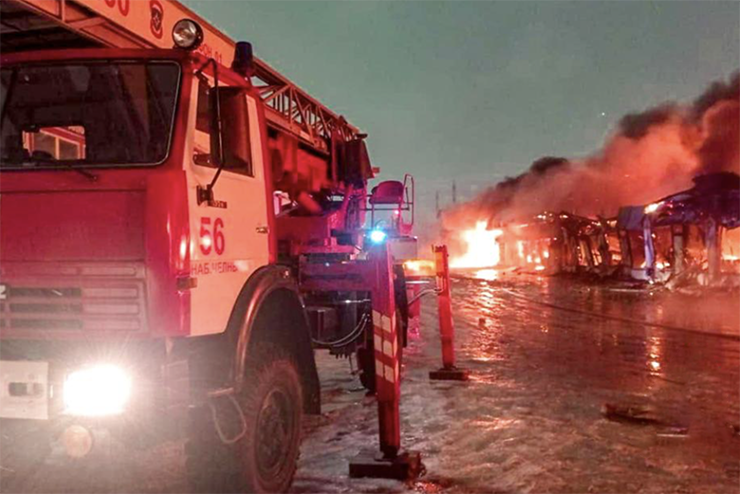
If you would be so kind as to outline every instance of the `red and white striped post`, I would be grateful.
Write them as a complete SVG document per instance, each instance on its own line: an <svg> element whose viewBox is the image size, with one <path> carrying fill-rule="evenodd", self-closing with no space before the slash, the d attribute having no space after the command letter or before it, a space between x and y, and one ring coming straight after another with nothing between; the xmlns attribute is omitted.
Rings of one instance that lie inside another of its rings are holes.
<svg viewBox="0 0 740 494"><path fill-rule="evenodd" d="M443 365L441 369L429 373L430 379L439 380L467 380L469 376L469 371L457 368L455 364L454 337L454 325L452 315L450 281L447 245L433 246L435 261L438 297L438 310L442 352L442 359Z"/></svg>
<svg viewBox="0 0 740 494"><path fill-rule="evenodd" d="M398 340L395 302L391 258L385 243L372 252L376 266L375 281L372 293L372 315L376 378L376 393L380 426L380 449L386 457L394 457L400 449L400 421L399 416L400 394L400 362L398 356Z"/></svg>
<svg viewBox="0 0 740 494"><path fill-rule="evenodd" d="M370 259L374 266L374 279L372 290L372 309L373 337L376 377L376 397L378 405L380 456L372 452L362 452L350 465L350 477L361 477L394 478L404 480L417 476L421 465L419 453L400 452L400 370L398 324L396 314L391 256L385 243L374 247L370 254Z"/></svg>

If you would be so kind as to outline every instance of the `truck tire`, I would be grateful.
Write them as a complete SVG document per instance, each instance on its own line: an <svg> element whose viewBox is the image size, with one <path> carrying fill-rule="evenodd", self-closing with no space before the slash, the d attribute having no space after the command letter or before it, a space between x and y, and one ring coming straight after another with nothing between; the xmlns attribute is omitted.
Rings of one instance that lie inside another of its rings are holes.
<svg viewBox="0 0 740 494"><path fill-rule="evenodd" d="M291 485L296 469L300 445L303 394L299 375L294 361L271 345L261 345L249 353L256 357L248 369L250 385L236 398L241 406L246 423L244 436L234 444L227 445L220 441L208 408L204 417L201 409L200 425L193 421L190 440L186 446L186 464L192 487L196 492L233 492L270 493L285 492ZM231 432L233 437L242 430L241 421L233 409L231 413L218 414L221 428Z"/></svg>

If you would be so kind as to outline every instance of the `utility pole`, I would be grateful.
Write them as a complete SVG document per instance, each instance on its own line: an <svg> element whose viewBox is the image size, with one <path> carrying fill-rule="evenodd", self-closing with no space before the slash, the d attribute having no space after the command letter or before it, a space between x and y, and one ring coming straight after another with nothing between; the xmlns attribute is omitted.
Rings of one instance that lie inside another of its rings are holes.
<svg viewBox="0 0 740 494"><path fill-rule="evenodd" d="M456 183L453 179L452 188L452 203L455 204L457 203L457 192Z"/></svg>
<svg viewBox="0 0 740 494"><path fill-rule="evenodd" d="M436 213L436 217L439 219L441 216L440 201L440 197L439 192L437 189L435 196L435 202L436 206L435 209Z"/></svg>

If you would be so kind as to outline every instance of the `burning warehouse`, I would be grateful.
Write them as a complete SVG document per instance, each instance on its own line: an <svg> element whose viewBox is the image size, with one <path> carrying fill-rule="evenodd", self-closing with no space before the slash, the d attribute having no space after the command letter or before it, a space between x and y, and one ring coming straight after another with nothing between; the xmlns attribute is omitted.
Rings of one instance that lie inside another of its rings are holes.
<svg viewBox="0 0 740 494"><path fill-rule="evenodd" d="M589 273L603 275L612 274L615 263L621 258L613 228L614 221L592 219L567 213L542 212L525 222L507 226L499 240L503 265L523 267L527 270L540 271L548 274L567 273Z"/></svg>
<svg viewBox="0 0 740 494"><path fill-rule="evenodd" d="M620 210L617 225L621 242L623 264L625 271L634 277L653 281L684 280L695 277L699 283L706 284L722 282L737 285L738 263L740 212L740 176L729 171L695 177L693 188L668 196L647 206L625 207Z"/></svg>
<svg viewBox="0 0 740 494"><path fill-rule="evenodd" d="M692 188L671 195L648 205L621 207L617 218L595 219L562 212L545 211L531 217L489 229L486 222L478 222L475 229L465 231L462 237L467 244L467 253L453 260L452 267L459 269L498 267L545 274L575 273L669 283L670 287L693 281L703 284L739 286L740 280L740 176L729 171L697 176Z"/></svg>
<svg viewBox="0 0 740 494"><path fill-rule="evenodd" d="M740 169L738 134L740 130L740 75L734 74L729 80L715 82L691 104L668 103L623 117L599 151L581 158L544 157L534 161L527 171L493 185L469 202L452 208L443 215L443 237L451 247L453 267L489 267L495 265L524 266L533 271L552 272L583 272L604 275L617 274L645 280L662 281L688 267L709 263L707 256L708 228L707 217L721 230L716 238L726 246L722 256L712 258L710 271L731 266L731 257L737 255L737 234L734 223L725 218L739 207L732 196ZM674 238L680 243L676 260ZM645 207L660 196L666 199ZM714 201L726 196L721 207Z"/></svg>

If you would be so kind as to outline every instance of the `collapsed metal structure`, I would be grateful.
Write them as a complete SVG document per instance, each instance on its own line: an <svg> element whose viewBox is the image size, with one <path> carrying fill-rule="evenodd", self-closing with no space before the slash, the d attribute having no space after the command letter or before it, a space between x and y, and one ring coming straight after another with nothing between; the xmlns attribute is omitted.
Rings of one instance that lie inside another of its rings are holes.
<svg viewBox="0 0 740 494"><path fill-rule="evenodd" d="M613 272L612 266L620 260L619 251L615 246L614 220L593 219L562 212L558 213L546 211L528 219L524 222L506 226L499 240L502 264L523 266L530 270L546 272L547 274L591 272L606 274Z"/></svg>
<svg viewBox="0 0 740 494"><path fill-rule="evenodd" d="M740 175L726 172L697 176L692 188L670 195L648 205L628 206L620 208L618 215L612 218L587 218L564 212L557 213L548 211L504 227L502 236L498 239L502 264L550 274L577 273L606 277L676 283L690 278L700 284L740 285L740 198Z"/></svg>
<svg viewBox="0 0 740 494"><path fill-rule="evenodd" d="M643 222L644 268L648 279L667 279L666 275L675 276L689 269L706 271L706 283L719 282L722 272L737 272L737 259L723 256L723 238L740 226L740 176L727 172L699 176L694 179L695 186L690 189L671 195L645 207Z"/></svg>

